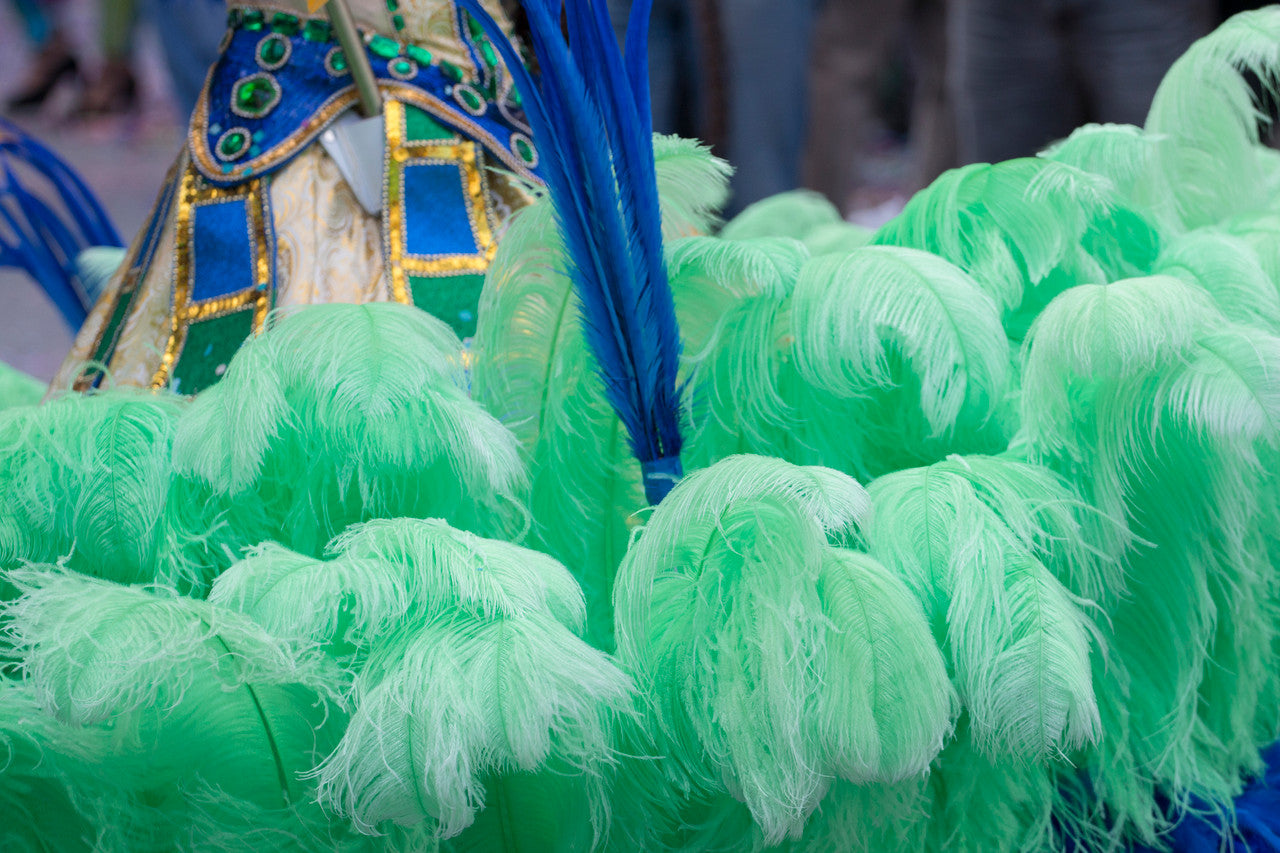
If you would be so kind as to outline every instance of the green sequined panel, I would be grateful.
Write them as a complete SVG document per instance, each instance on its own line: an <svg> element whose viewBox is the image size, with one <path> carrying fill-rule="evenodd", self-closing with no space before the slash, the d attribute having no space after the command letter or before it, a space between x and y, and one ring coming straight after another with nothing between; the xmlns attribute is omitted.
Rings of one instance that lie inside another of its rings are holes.
<svg viewBox="0 0 1280 853"><path fill-rule="evenodd" d="M220 379L232 357L253 331L254 310L251 306L225 315L191 322L187 328L186 339L174 368L171 389L178 393L190 395L210 387Z"/></svg>
<svg viewBox="0 0 1280 853"><path fill-rule="evenodd" d="M416 306L446 321L462 339L474 336L476 329L476 312L485 276L477 273L443 277L430 277L408 276L413 301Z"/></svg>

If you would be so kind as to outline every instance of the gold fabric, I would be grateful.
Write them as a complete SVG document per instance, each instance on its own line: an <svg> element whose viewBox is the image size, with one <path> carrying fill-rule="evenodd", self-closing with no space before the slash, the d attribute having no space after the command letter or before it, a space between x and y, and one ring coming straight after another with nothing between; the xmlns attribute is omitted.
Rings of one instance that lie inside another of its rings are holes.
<svg viewBox="0 0 1280 853"><path fill-rule="evenodd" d="M380 218L366 214L334 164L319 146L311 146L277 174L271 185L271 200L277 240L277 306L284 307L316 303L385 301L391 298L389 282L384 269Z"/></svg>

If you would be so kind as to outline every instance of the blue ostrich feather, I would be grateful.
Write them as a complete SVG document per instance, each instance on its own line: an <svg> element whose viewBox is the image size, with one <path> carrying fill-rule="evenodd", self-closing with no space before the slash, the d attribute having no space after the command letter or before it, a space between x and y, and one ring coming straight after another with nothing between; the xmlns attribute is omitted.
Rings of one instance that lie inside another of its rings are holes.
<svg viewBox="0 0 1280 853"><path fill-rule="evenodd" d="M664 259L651 133L646 47L650 0L640 0L632 8L625 64L603 4L594 0L568 0L563 9L569 42L562 34L560 0L529 0L524 4L541 75L536 82L498 27L475 0L460 0L461 5L482 24L513 73L540 152L540 162L566 248L569 269L581 306L583 328L611 403L627 430L633 452L643 465L647 499L656 505L680 475L679 387L677 376L680 340Z"/></svg>
<svg viewBox="0 0 1280 853"><path fill-rule="evenodd" d="M99 202L83 180L52 151L4 119L0 117L0 265L23 269L38 283L73 329L80 327L93 303L78 275L76 261L80 251L93 246L121 246L121 240ZM36 176L37 184L23 178L28 175Z"/></svg>

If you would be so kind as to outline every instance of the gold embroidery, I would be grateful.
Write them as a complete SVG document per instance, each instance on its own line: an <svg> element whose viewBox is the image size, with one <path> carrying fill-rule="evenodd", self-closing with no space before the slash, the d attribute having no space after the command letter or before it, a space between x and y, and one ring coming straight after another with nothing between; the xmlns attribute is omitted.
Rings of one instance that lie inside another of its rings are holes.
<svg viewBox="0 0 1280 853"><path fill-rule="evenodd" d="M224 188L205 185L192 166L184 172L178 191L175 242L175 267L170 332L159 367L151 382L151 388L163 388L172 379L172 371L185 342L189 323L223 315L250 305L254 306L253 330L256 335L262 330L270 308L271 264L272 247L266 229L263 179L255 179L238 187ZM190 302L193 271L193 212L200 205L240 199L248 200L249 226L252 240L255 286L235 293L195 303Z"/></svg>

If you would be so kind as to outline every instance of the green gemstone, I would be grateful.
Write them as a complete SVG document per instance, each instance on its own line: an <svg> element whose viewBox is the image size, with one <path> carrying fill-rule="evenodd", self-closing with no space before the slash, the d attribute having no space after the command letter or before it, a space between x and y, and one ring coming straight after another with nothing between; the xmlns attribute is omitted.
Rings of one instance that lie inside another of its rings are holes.
<svg viewBox="0 0 1280 853"><path fill-rule="evenodd" d="M334 50L330 55L328 62L330 69L337 74L347 70L348 64L343 52L340 48Z"/></svg>
<svg viewBox="0 0 1280 853"><path fill-rule="evenodd" d="M536 157L536 153L530 143L526 140L522 138L515 139L515 146L516 152L520 159L526 163L533 163Z"/></svg>
<svg viewBox="0 0 1280 853"><path fill-rule="evenodd" d="M260 117L270 111L279 100L280 92L278 85L269 77L265 75L243 79L238 82L233 91L234 102L241 112L249 116Z"/></svg>
<svg viewBox="0 0 1280 853"><path fill-rule="evenodd" d="M405 29L406 24L403 16L399 14L395 14L392 18L393 25L397 31L401 31Z"/></svg>
<svg viewBox="0 0 1280 853"><path fill-rule="evenodd" d="M432 54L427 50L417 45L412 44L407 47L406 52L409 57L424 66L430 65L433 60Z"/></svg>
<svg viewBox="0 0 1280 853"><path fill-rule="evenodd" d="M242 23L244 12L239 9L233 9L228 13L227 24L228 28L233 29L238 28Z"/></svg>
<svg viewBox="0 0 1280 853"><path fill-rule="evenodd" d="M484 101L478 94L469 88L459 87L456 91L459 96L471 110L478 112L484 109Z"/></svg>
<svg viewBox="0 0 1280 853"><path fill-rule="evenodd" d="M386 8L391 12L396 12L399 7L397 0L386 0Z"/></svg>
<svg viewBox="0 0 1280 853"><path fill-rule="evenodd" d="M415 71L415 67L413 63L404 59L401 59L393 61L390 66L392 71L397 74L403 76L411 75Z"/></svg>
<svg viewBox="0 0 1280 853"><path fill-rule="evenodd" d="M369 50L374 54L384 59L392 59L400 54L400 45L394 40L382 35L374 35L369 39L368 44Z"/></svg>
<svg viewBox="0 0 1280 853"><path fill-rule="evenodd" d="M277 66L285 59L288 49L288 43L282 38L275 36L269 36L260 43L258 49L258 56L263 64L273 67Z"/></svg>
<svg viewBox="0 0 1280 853"><path fill-rule="evenodd" d="M300 21L297 16L281 12L278 12L273 15L271 23L273 31L287 35L294 35L298 33L300 28Z"/></svg>
<svg viewBox="0 0 1280 853"><path fill-rule="evenodd" d="M253 31L259 31L263 29L265 24L264 16L262 12L257 10L251 10L244 13L243 21L243 25L246 30Z"/></svg>
<svg viewBox="0 0 1280 853"><path fill-rule="evenodd" d="M454 82L461 82L463 78L463 73L461 68L454 64L446 60L442 60L439 65L443 73Z"/></svg>
<svg viewBox="0 0 1280 853"><path fill-rule="evenodd" d="M497 65L497 59L495 51L493 47L487 40L480 44L480 51L487 66L494 69Z"/></svg>
<svg viewBox="0 0 1280 853"><path fill-rule="evenodd" d="M328 22L313 19L306 22L303 28L303 35L306 40L314 42L326 42L330 40L331 36L331 28Z"/></svg>
<svg viewBox="0 0 1280 853"><path fill-rule="evenodd" d="M218 145L219 153L228 159L233 158L240 154L244 149L248 140L246 134L240 131L232 131L222 138Z"/></svg>

